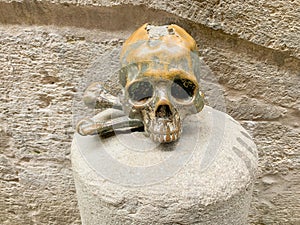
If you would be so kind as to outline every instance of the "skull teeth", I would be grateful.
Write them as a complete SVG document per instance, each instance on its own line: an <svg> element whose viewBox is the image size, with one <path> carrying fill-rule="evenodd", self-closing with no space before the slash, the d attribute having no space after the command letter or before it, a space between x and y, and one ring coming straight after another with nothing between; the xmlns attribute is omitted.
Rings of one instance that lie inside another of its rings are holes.
<svg viewBox="0 0 300 225"><path fill-rule="evenodd" d="M176 141L179 137L181 132L181 123L179 115L174 115L173 117L169 118L156 118L147 120L145 124L146 124L145 128L146 131L154 142L165 143Z"/></svg>
<svg viewBox="0 0 300 225"><path fill-rule="evenodd" d="M174 134L165 134L167 135L161 134L152 134L154 133L150 134L150 137L153 141L161 143L167 143L175 141L178 139L178 134L172 133Z"/></svg>
<svg viewBox="0 0 300 225"><path fill-rule="evenodd" d="M163 143L167 143L172 142L177 140L179 136L179 133L164 134L150 133L150 138L155 142Z"/></svg>
<svg viewBox="0 0 300 225"><path fill-rule="evenodd" d="M164 134L173 133L179 132L180 128L180 121L178 120L151 120L149 124L148 129L150 133Z"/></svg>

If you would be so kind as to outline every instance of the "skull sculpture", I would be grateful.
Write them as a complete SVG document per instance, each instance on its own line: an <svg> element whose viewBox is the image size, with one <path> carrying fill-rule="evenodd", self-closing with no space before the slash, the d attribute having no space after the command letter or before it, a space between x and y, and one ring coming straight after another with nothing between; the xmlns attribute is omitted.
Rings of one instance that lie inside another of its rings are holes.
<svg viewBox="0 0 300 225"><path fill-rule="evenodd" d="M153 26L145 24L131 35L128 40L124 43L121 55L121 62L122 68L119 77L120 82L123 87L123 92L120 99L124 112L129 118L141 120L144 125L145 132L153 141L163 143L171 142L176 140L180 137L182 130L182 122L187 115L200 112L204 106L202 93L199 89L199 59L197 53L196 44L193 38L184 30L177 25Z"/></svg>
<svg viewBox="0 0 300 225"><path fill-rule="evenodd" d="M82 135L90 135L99 134L103 137L116 129L126 129L135 130L144 127L145 132L153 141L161 143L168 143L176 140L180 137L182 130L182 122L187 115L200 112L204 106L202 93L199 89L198 83L200 79L199 62L195 41L188 33L177 25L155 26L145 24L129 37L129 39L124 43L121 55L121 63L122 67L119 74L119 81L123 88L123 91L119 98L110 94L101 82L96 82L89 86L85 92L83 100L88 107L101 109L112 107L119 112L112 114L110 110L106 110L91 118L82 119L77 126L77 132Z"/></svg>

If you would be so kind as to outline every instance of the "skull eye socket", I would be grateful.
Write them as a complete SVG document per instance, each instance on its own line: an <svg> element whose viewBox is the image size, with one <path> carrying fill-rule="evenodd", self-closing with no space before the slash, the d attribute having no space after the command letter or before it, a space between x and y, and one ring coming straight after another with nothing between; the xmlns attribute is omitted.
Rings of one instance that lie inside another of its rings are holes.
<svg viewBox="0 0 300 225"><path fill-rule="evenodd" d="M195 88L196 90L196 85L191 81L187 79L183 79L175 78L173 82L171 88L171 95L175 98L179 100L189 100L194 96Z"/></svg>
<svg viewBox="0 0 300 225"><path fill-rule="evenodd" d="M151 83L147 81L137 81L130 85L128 89L129 98L133 101L135 102L139 102L143 103L153 96L153 87Z"/></svg>

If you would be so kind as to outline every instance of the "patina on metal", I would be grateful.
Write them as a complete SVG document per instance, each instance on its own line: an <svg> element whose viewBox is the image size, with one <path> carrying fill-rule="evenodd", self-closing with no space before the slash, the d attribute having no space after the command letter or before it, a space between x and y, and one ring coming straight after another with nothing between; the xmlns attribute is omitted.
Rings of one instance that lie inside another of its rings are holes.
<svg viewBox="0 0 300 225"><path fill-rule="evenodd" d="M122 92L119 97L114 96L109 93L101 83L95 83L88 87L84 95L83 99L86 105L90 107L105 108L114 108L122 111L109 118L103 119L103 117L97 115L93 118L80 121L77 127L77 131L82 135L103 134L110 132L114 129L125 128L133 129L143 127L146 135L150 137L154 142L165 143L172 142L178 140L181 134L183 121L187 115L194 114L200 112L204 106L204 97L199 87L200 75L198 54L195 40L183 29L176 25L156 26L145 24L133 33L124 44L120 55L121 67L119 74L119 81L122 86Z"/></svg>

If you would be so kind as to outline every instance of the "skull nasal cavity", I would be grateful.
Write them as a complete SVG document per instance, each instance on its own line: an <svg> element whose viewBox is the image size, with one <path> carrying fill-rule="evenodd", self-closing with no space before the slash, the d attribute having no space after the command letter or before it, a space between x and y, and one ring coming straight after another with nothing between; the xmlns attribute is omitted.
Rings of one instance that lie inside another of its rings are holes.
<svg viewBox="0 0 300 225"><path fill-rule="evenodd" d="M159 107L158 105L157 111L156 109L155 116L158 118L169 118L172 114L170 107L167 105L160 105Z"/></svg>

